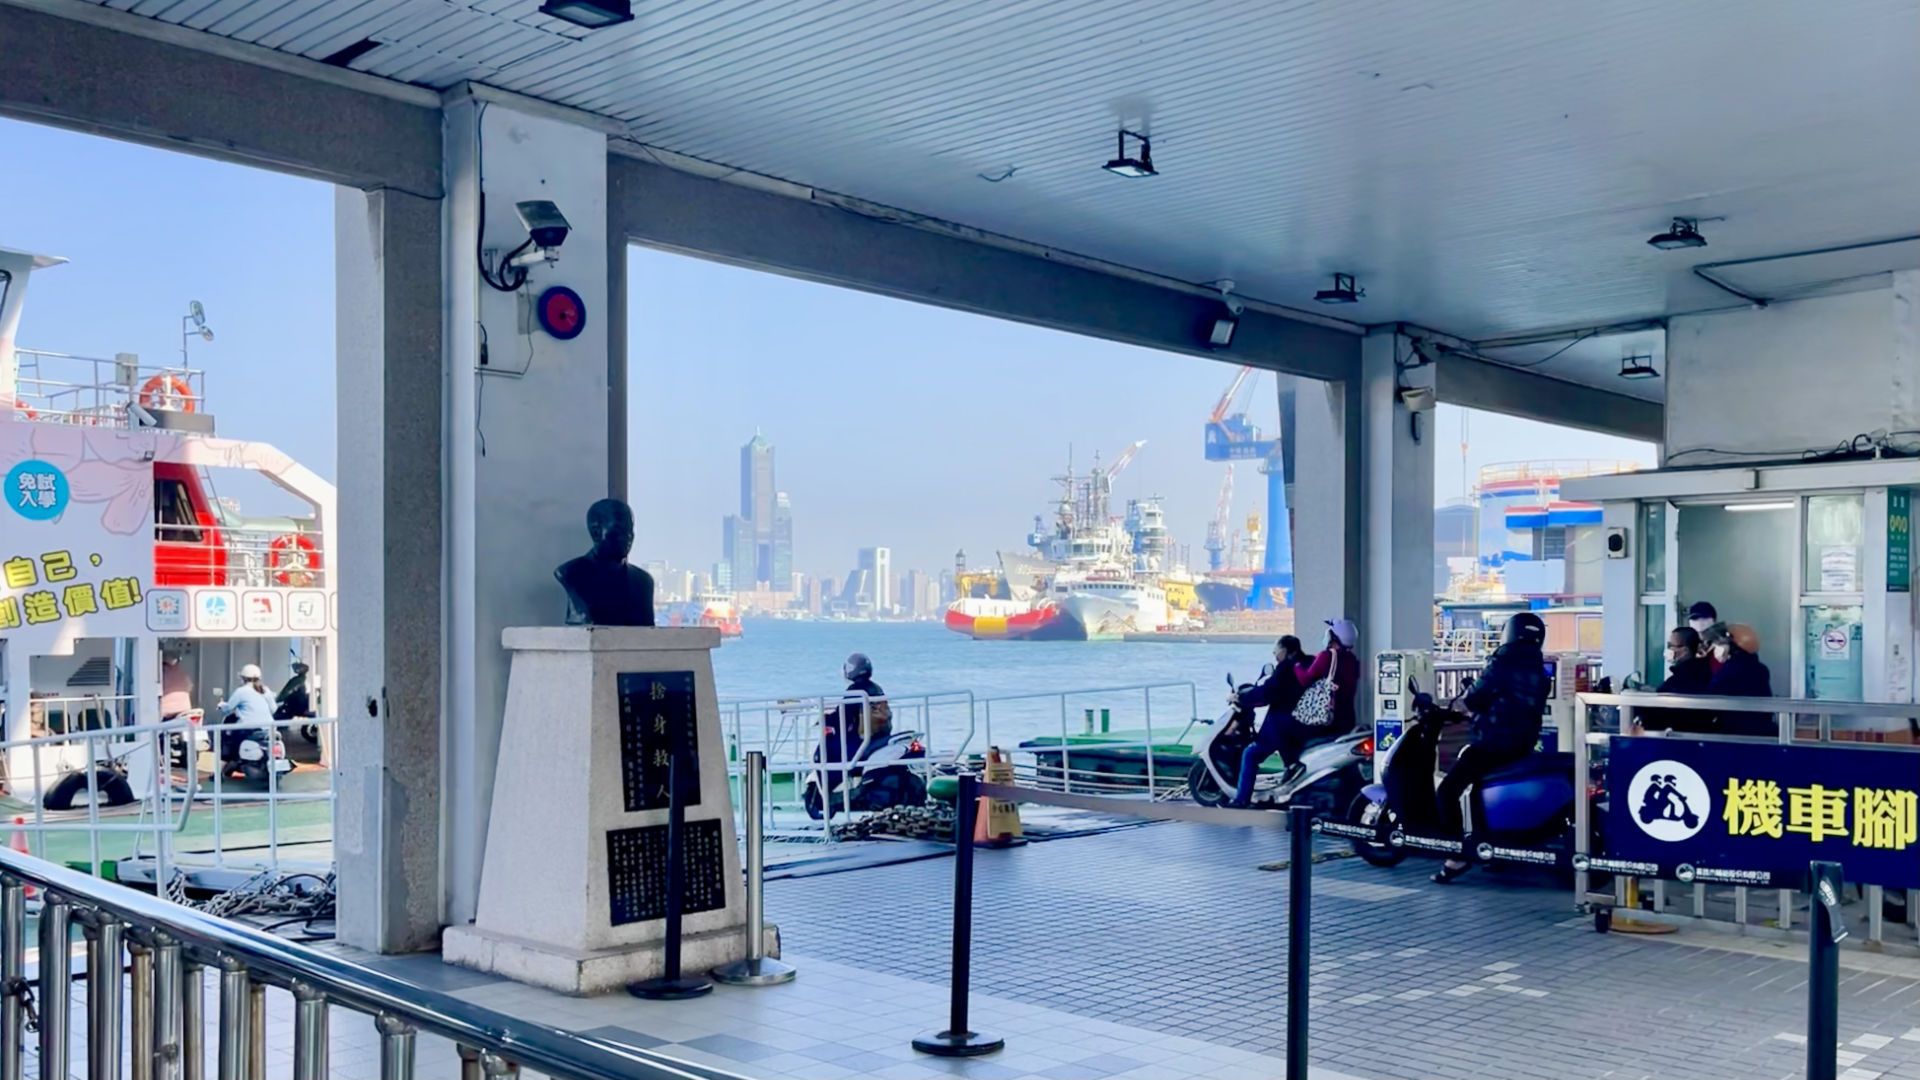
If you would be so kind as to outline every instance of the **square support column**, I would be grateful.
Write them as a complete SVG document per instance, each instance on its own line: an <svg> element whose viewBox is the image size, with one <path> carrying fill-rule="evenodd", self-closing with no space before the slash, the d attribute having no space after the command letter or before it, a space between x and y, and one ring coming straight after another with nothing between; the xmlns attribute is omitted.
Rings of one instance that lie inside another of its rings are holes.
<svg viewBox="0 0 1920 1080"><path fill-rule="evenodd" d="M336 188L335 225L339 475L338 573L339 679L330 710L338 717L335 841L340 890L339 937L348 945L388 952L431 948L437 943L441 912L440 833L442 677L442 483L444 390L441 202L390 190Z"/></svg>
<svg viewBox="0 0 1920 1080"><path fill-rule="evenodd" d="M1363 340L1361 384L1364 457L1364 516L1359 530L1364 561L1365 616L1359 620L1368 654L1385 649L1430 649L1433 641L1434 421L1432 410L1416 416L1400 401L1397 387L1433 386L1434 367L1407 367L1414 355L1406 338L1388 330L1371 334Z"/></svg>
<svg viewBox="0 0 1920 1080"><path fill-rule="evenodd" d="M1292 398L1291 418L1283 411L1282 436L1292 475L1288 504L1292 508L1295 630L1310 650L1319 646L1325 620L1346 617L1362 620L1361 548L1359 542L1361 514L1361 452L1358 384L1352 380L1325 381L1299 376L1280 376L1280 392Z"/></svg>

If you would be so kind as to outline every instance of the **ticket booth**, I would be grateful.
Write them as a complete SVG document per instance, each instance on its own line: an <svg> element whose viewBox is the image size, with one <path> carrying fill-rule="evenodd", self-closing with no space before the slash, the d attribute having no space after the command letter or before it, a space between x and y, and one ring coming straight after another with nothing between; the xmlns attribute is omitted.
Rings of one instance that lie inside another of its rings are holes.
<svg viewBox="0 0 1920 1080"><path fill-rule="evenodd" d="M1760 659L1769 667L1775 696L1906 703L1914 701L1911 521L1912 489L1920 484L1920 460L1870 460L1769 466L1662 470L1566 481L1567 497L1602 504L1606 535L1603 589L1605 670L1619 687L1632 672L1651 688L1665 677L1664 642L1694 602L1709 601L1723 622L1750 624L1760 636ZM1890 732L1906 725L1896 718L1886 722Z"/></svg>

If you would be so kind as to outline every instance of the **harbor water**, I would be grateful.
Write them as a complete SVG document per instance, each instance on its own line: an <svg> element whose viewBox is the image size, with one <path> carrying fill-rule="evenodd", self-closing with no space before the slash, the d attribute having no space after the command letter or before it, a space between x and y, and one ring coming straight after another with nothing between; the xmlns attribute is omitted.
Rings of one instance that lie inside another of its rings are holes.
<svg viewBox="0 0 1920 1080"><path fill-rule="evenodd" d="M814 698L839 692L841 661L857 650L872 658L876 679L895 701L895 726L930 731L936 757L951 752L973 729L969 752L981 751L988 741L1008 748L1027 738L1083 731L1086 710L1106 710L1113 731L1144 732L1149 718L1145 691L1115 689L1153 685L1150 719L1156 741L1174 738L1198 712L1211 717L1222 709L1228 673L1245 681L1272 658L1272 643L1248 643L976 641L933 623L751 620L743 637L728 641L715 656L716 681L722 701ZM759 722L747 715L741 721L749 730ZM925 707L911 700L936 694ZM1171 684L1193 683L1193 691Z"/></svg>

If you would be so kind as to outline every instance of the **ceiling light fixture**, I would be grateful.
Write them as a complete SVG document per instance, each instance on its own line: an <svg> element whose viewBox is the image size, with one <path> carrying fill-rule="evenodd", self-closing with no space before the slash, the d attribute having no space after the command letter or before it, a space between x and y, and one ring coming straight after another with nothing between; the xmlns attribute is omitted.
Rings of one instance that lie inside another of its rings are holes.
<svg viewBox="0 0 1920 1080"><path fill-rule="evenodd" d="M1332 288L1319 290L1313 298L1318 302L1329 304L1348 304L1355 303L1366 295L1364 290L1357 288L1352 274L1334 273Z"/></svg>
<svg viewBox="0 0 1920 1080"><path fill-rule="evenodd" d="M1653 364L1651 354L1626 356L1621 359L1620 377L1635 380L1657 378L1661 375Z"/></svg>
<svg viewBox="0 0 1920 1080"><path fill-rule="evenodd" d="M1796 504L1792 501L1770 501L1766 502L1751 502L1726 504L1723 509L1732 512L1760 512L1790 510L1794 508Z"/></svg>
<svg viewBox="0 0 1920 1080"><path fill-rule="evenodd" d="M542 13L590 30L596 30L630 21L634 18L630 0L546 0L539 9Z"/></svg>
<svg viewBox="0 0 1920 1080"><path fill-rule="evenodd" d="M1659 250L1674 250L1707 246L1707 240L1698 232L1698 219L1676 217L1672 221L1669 231L1653 235L1646 243Z"/></svg>
<svg viewBox="0 0 1920 1080"><path fill-rule="evenodd" d="M1115 157L1103 166L1105 170L1128 178L1142 178L1158 175L1151 159L1149 139L1144 135L1122 128L1117 134L1117 152ZM1138 143L1138 156L1128 156L1127 141L1130 137Z"/></svg>

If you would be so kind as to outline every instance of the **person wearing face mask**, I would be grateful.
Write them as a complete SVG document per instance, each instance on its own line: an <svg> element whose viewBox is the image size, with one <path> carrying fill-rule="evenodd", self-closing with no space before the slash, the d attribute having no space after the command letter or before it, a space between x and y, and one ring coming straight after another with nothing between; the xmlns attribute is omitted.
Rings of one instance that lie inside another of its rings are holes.
<svg viewBox="0 0 1920 1080"><path fill-rule="evenodd" d="M1666 656L1669 666L1669 675L1656 689L1657 694L1706 694L1714 671L1703 654L1700 635L1690 626L1680 626L1671 631L1668 638ZM1701 733L1711 730L1713 717L1706 713L1680 709L1645 709L1640 712L1639 721L1643 729Z"/></svg>
<svg viewBox="0 0 1920 1080"><path fill-rule="evenodd" d="M1719 663L1708 684L1706 692L1709 696L1734 697L1772 697L1770 671L1758 656L1760 642L1756 631L1743 624L1729 625L1717 622L1702 636L1710 654ZM1722 734L1773 737L1777 732L1774 718L1768 713L1731 712L1721 714L1716 721L1715 730Z"/></svg>
<svg viewBox="0 0 1920 1080"><path fill-rule="evenodd" d="M1290 780L1303 768L1299 760L1302 749L1316 731L1298 724L1292 714L1306 686L1298 678L1297 667L1308 662L1299 639L1291 634L1279 638L1274 654L1276 665L1270 676L1244 693L1236 691L1229 695L1230 703L1251 710L1265 706L1267 712L1252 741L1242 752L1235 794L1230 806L1249 807L1261 763L1278 751L1287 770L1285 779Z"/></svg>

